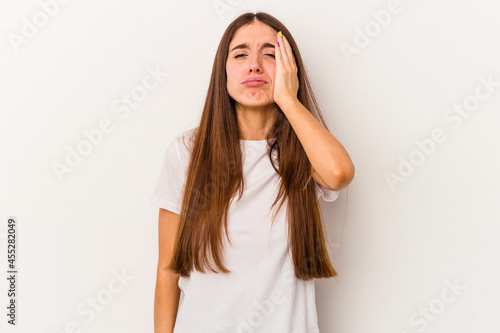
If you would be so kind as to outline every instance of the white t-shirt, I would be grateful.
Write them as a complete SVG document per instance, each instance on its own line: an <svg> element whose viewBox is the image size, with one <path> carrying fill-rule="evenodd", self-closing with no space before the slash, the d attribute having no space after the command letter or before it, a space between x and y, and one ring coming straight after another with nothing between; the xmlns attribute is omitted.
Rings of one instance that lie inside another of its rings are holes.
<svg viewBox="0 0 500 333"><path fill-rule="evenodd" d="M240 140L243 157L243 166L245 189L240 200L231 202L228 213L228 233L232 244L229 244L223 232L224 252L222 256L224 264L232 273L215 273L207 269L202 273L193 269L189 278L180 277L178 284L182 292L175 325L174 333L191 333L195 332L212 333L247 333L251 332L282 333L319 333L316 310L314 280L303 281L295 277L291 253L291 249L287 245L288 226L285 222L287 199L279 211L271 229L272 214L277 207L269 210L277 195L280 177L273 168L267 154L266 140L251 141L247 140ZM150 201L152 205L180 214L182 194L189 158L189 153L181 135L176 137L167 149L160 175L155 189ZM322 196L325 201L333 201L338 198L339 192L326 189L315 182L318 198ZM193 133L184 134L186 144Z"/></svg>

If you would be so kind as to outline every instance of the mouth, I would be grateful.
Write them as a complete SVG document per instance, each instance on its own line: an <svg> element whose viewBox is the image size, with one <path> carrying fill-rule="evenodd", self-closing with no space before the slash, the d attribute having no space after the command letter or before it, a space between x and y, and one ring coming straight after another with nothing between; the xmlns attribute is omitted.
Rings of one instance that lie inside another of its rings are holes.
<svg viewBox="0 0 500 333"><path fill-rule="evenodd" d="M242 84L246 86L259 86L263 85L267 83L265 80L256 78L251 78L246 80L245 80Z"/></svg>

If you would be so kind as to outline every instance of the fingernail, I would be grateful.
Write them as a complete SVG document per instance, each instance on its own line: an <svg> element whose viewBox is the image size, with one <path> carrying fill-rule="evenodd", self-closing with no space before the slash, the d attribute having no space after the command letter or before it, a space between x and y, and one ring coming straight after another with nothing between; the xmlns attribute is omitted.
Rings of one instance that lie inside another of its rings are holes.
<svg viewBox="0 0 500 333"><path fill-rule="evenodd" d="M279 41L277 41L277 45L279 48Z"/></svg>
<svg viewBox="0 0 500 333"><path fill-rule="evenodd" d="M282 33L283 32L279 31L279 34L282 38Z"/></svg>

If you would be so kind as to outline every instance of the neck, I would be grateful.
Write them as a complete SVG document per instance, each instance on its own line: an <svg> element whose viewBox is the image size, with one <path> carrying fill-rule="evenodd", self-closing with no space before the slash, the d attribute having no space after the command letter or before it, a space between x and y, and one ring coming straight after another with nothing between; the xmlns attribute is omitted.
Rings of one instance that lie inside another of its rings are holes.
<svg viewBox="0 0 500 333"><path fill-rule="evenodd" d="M238 121L241 131L242 140L265 140L275 120L277 109L276 105L274 103L261 107L244 107L240 105L236 105L236 110Z"/></svg>

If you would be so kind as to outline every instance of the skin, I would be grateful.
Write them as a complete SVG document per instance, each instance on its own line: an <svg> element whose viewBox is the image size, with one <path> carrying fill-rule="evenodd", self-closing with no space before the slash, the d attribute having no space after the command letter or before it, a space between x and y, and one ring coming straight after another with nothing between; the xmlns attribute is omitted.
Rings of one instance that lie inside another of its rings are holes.
<svg viewBox="0 0 500 333"><path fill-rule="evenodd" d="M255 21L238 29L229 45L229 51L226 67L228 93L235 101L236 110L242 133L242 140L264 140L269 132L279 108L286 116L302 145L311 163L313 170L313 178L320 185L331 190L339 190L347 186L354 177L355 169L348 153L339 141L322 125L314 117L297 98L297 94L299 86L296 64L292 49L285 36L279 36L278 32L260 21ZM257 77L267 81L264 85L252 87L243 85L242 82L250 77ZM243 43L249 44L247 48L233 50L234 47ZM266 43L272 44L267 47L261 48Z"/></svg>
<svg viewBox="0 0 500 333"><path fill-rule="evenodd" d="M235 100L236 111L242 130L242 140L264 140L273 123L277 109L274 96L276 68L275 53L275 48L278 32L262 22L254 21L248 25L240 28L234 36L229 46L229 53L226 65L227 83L228 94ZM261 86L251 87L243 85L242 82L249 77L258 77L264 79L267 83ZM250 48L231 50L236 46L246 42ZM273 47L260 48L264 43L270 43Z"/></svg>

